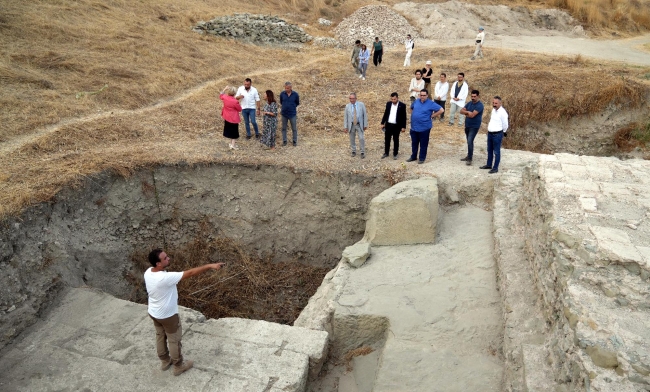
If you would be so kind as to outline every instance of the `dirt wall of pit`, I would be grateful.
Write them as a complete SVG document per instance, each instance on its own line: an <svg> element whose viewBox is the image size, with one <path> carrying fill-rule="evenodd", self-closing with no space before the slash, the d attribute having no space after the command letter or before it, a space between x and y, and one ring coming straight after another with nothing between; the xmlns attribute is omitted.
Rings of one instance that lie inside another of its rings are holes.
<svg viewBox="0 0 650 392"><path fill-rule="evenodd" d="M105 173L86 179L80 188L62 190L52 202L34 206L20 216L0 222L0 326L4 332L0 337L0 349L37 319L53 300L60 289L66 286L93 286L118 297L127 297L131 288L124 278L133 266L130 257L137 250L181 245L193 240L199 231L208 232L211 237L225 236L239 241L246 250L277 261L294 261L326 267L336 266L344 247L362 238L365 227L365 214L370 200L390 185L385 178L345 174L333 175L268 166L207 165L203 166L169 166L139 171L127 178Z"/></svg>

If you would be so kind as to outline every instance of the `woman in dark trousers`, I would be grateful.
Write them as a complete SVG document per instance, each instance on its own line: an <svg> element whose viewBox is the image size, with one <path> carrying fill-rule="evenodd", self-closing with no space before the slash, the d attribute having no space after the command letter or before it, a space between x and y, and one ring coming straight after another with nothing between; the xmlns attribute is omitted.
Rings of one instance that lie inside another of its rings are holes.
<svg viewBox="0 0 650 392"><path fill-rule="evenodd" d="M379 40L379 37L375 37L375 40L373 44L372 54L373 58L373 63L376 67L377 66L382 62L383 49L383 45L382 41Z"/></svg>

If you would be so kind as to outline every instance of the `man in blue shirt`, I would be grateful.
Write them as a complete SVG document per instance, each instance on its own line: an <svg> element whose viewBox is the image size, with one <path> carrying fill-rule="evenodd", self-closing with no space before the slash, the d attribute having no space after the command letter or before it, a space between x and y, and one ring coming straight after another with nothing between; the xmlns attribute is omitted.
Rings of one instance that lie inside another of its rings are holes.
<svg viewBox="0 0 650 392"><path fill-rule="evenodd" d="M288 81L285 84L285 91L281 92L279 99L280 98L282 122L282 128L283 146L287 146L287 122L291 123L293 142L293 146L297 146L297 108L300 104L300 99L297 92L292 91L292 83Z"/></svg>
<svg viewBox="0 0 650 392"><path fill-rule="evenodd" d="M480 99L478 90L471 90L471 101L466 104L460 111L461 114L466 116L465 127L465 131L468 149L467 157L461 159L461 161L465 161L468 166L472 164L474 141L481 125L484 106Z"/></svg>
<svg viewBox="0 0 650 392"><path fill-rule="evenodd" d="M415 161L418 157L418 147L419 149L419 155L418 164L423 164L426 158L430 132L432 128L432 119L440 115L444 112L444 108L432 101L428 97L428 90L422 89L419 93L419 99L415 101L411 104L411 127L410 134L412 142L412 153L410 157L406 162L410 162Z"/></svg>

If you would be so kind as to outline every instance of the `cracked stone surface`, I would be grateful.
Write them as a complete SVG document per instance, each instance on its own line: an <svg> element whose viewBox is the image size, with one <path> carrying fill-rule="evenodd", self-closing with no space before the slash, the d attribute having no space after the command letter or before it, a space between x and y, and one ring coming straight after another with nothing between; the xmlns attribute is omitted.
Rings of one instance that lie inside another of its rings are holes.
<svg viewBox="0 0 650 392"><path fill-rule="evenodd" d="M42 322L38 323L0 359L3 374L0 380L0 390L7 391L112 391L127 390L150 391L172 390L183 391L277 392L284 391L304 391L311 367L322 364L326 351L328 335L323 331L316 331L261 321L229 318L207 321L201 313L181 307L183 334L183 356L195 361L194 368L177 377L173 376L171 370L162 372L155 350L155 331L145 306L117 299L107 294L87 289L71 289L66 293L61 302Z"/></svg>

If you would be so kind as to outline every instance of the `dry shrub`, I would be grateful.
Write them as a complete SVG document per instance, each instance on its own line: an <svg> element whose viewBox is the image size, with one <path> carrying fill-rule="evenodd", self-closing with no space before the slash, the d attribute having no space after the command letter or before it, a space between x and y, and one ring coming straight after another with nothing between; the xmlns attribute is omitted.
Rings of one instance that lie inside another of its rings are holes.
<svg viewBox="0 0 650 392"><path fill-rule="evenodd" d="M620 151L628 152L637 147L645 147L650 141L650 121L644 124L636 122L628 125L618 130L614 135L614 143Z"/></svg>
<svg viewBox="0 0 650 392"><path fill-rule="evenodd" d="M209 318L235 317L264 320L284 324L292 324L320 285L328 269L313 267L294 262L273 263L270 258L262 259L248 253L234 240L227 238L209 239L204 231L195 240L187 245L166 250L172 260L170 270L179 271L187 270L208 263L226 263L225 267L217 272L210 271L192 278L181 281L178 286L179 296L179 304L199 311ZM150 266L144 253L135 253L132 258L136 270L126 278L134 287L129 299L136 302L146 303L147 297L143 284L142 273Z"/></svg>
<svg viewBox="0 0 650 392"><path fill-rule="evenodd" d="M363 346L356 349L351 350L344 355L343 360L347 371L349 372L353 370L352 365L352 360L356 357L368 355L375 350L369 346Z"/></svg>

